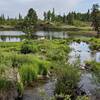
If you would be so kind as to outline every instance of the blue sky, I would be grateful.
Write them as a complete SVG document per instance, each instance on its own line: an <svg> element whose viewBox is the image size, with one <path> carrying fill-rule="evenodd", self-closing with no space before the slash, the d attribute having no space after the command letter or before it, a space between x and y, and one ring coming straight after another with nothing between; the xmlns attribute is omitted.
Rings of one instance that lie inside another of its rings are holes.
<svg viewBox="0 0 100 100"><path fill-rule="evenodd" d="M93 4L98 3L100 6L100 0L0 0L0 14L4 14L3 13L7 16L13 17L18 16L19 12L24 16L25 16L29 8L34 8L37 12L39 17L41 18L43 14L43 12L53 8L55 8L57 14L69 13L67 12L71 11L84 12L85 12L92 7Z"/></svg>

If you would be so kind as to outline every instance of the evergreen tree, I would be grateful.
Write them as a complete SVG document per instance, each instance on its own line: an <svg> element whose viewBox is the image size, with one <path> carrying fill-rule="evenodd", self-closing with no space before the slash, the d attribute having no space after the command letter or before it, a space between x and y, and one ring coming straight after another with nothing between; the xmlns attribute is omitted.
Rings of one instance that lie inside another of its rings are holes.
<svg viewBox="0 0 100 100"><path fill-rule="evenodd" d="M87 21L89 22L91 20L91 16L90 11L88 8L87 17Z"/></svg>
<svg viewBox="0 0 100 100"><path fill-rule="evenodd" d="M69 25L73 25L74 21L74 17L73 13L69 13L67 16L67 21Z"/></svg>
<svg viewBox="0 0 100 100"><path fill-rule="evenodd" d="M51 21L51 13L50 9L47 13L47 20L50 21Z"/></svg>
<svg viewBox="0 0 100 100"><path fill-rule="evenodd" d="M26 17L25 18L25 19L29 25L35 25L37 22L38 18L36 12L33 8L30 8Z"/></svg>
<svg viewBox="0 0 100 100"><path fill-rule="evenodd" d="M92 14L91 12L92 18L92 24L95 30L96 32L97 30L97 34L99 37L100 33L100 14L99 5L98 4L94 4L92 8Z"/></svg>
<svg viewBox="0 0 100 100"><path fill-rule="evenodd" d="M19 21L23 20L22 19L22 17L20 13L19 14Z"/></svg>
<svg viewBox="0 0 100 100"><path fill-rule="evenodd" d="M55 10L54 7L51 15L51 21L55 21Z"/></svg>
<svg viewBox="0 0 100 100"><path fill-rule="evenodd" d="M48 13L44 12L44 21L48 20L47 19L47 14Z"/></svg>
<svg viewBox="0 0 100 100"><path fill-rule="evenodd" d="M63 23L67 23L67 19L65 13L63 16L63 20L62 18L63 22Z"/></svg>

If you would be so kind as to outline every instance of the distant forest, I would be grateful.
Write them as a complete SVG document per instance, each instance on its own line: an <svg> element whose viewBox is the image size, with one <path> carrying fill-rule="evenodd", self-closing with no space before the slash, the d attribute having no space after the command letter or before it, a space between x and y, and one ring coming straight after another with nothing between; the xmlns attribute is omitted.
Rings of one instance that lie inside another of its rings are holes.
<svg viewBox="0 0 100 100"><path fill-rule="evenodd" d="M57 15L56 13L54 7L52 11L48 10L50 11L44 12L43 17L44 15L44 19L43 20L38 18L37 12L32 8L29 9L27 15L23 18L21 14L20 13L18 18L9 18L9 15L6 19L3 13L0 17L0 27L9 25L10 26L16 27L21 29L34 28L37 26L41 25L41 24L43 25L47 23L51 25L52 23L57 24L73 25L74 26L80 25L81 26L82 22L84 27L85 24L89 24L90 26L94 26L94 28L99 34L100 32L100 11L99 7L100 7L98 4L94 4L92 7L92 9L87 11L86 13L76 13L75 11L71 12L67 13L69 14Z"/></svg>

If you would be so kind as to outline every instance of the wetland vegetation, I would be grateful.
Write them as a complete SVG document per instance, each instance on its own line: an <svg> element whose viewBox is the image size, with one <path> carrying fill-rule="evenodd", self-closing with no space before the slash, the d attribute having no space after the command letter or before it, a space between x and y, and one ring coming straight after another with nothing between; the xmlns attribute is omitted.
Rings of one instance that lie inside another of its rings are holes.
<svg viewBox="0 0 100 100"><path fill-rule="evenodd" d="M100 12L98 4L94 4L91 11L86 12L88 13L81 13L71 12L66 15L55 15L55 8L51 11L44 12L44 20L38 18L36 11L33 8L29 9L28 14L23 18L19 13L19 18L15 19L5 18L4 15L1 15L0 20L0 77L0 100L99 100L100 98L100 37L99 39L100 33Z"/></svg>

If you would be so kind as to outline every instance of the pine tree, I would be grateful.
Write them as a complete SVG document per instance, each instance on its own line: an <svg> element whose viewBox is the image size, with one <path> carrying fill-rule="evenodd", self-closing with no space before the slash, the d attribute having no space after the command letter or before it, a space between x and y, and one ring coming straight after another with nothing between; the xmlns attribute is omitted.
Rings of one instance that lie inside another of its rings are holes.
<svg viewBox="0 0 100 100"><path fill-rule="evenodd" d="M67 16L67 21L69 25L73 25L74 23L74 17L73 13L69 13Z"/></svg>
<svg viewBox="0 0 100 100"><path fill-rule="evenodd" d="M99 37L100 33L100 14L99 5L98 4L94 4L92 8L92 14L91 12L92 18L92 24L95 30L96 32L97 30L97 34Z"/></svg>
<svg viewBox="0 0 100 100"><path fill-rule="evenodd" d="M51 15L51 21L55 21L55 10L54 7Z"/></svg>
<svg viewBox="0 0 100 100"><path fill-rule="evenodd" d="M50 21L51 21L51 13L50 9L47 13L47 20Z"/></svg>
<svg viewBox="0 0 100 100"><path fill-rule="evenodd" d="M31 25L35 25L37 22L38 18L36 12L33 8L30 8L26 17L25 16L25 21L26 19L30 26Z"/></svg>
<svg viewBox="0 0 100 100"><path fill-rule="evenodd" d="M19 21L23 20L22 19L22 17L20 13L19 14Z"/></svg>
<svg viewBox="0 0 100 100"><path fill-rule="evenodd" d="M47 14L48 13L44 12L44 21L48 20L47 19Z"/></svg>

